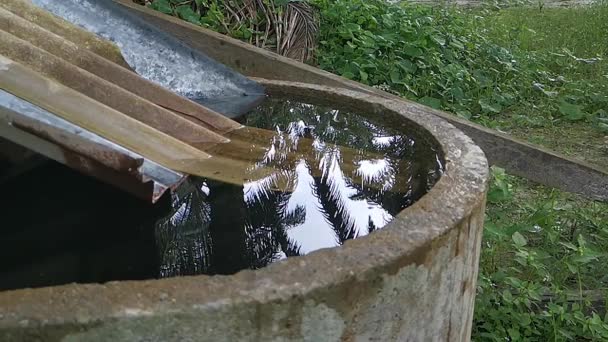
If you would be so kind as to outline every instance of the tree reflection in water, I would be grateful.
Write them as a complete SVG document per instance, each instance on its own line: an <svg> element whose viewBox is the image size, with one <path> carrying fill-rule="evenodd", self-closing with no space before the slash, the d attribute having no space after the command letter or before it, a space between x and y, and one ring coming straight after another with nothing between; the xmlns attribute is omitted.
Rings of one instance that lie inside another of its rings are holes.
<svg viewBox="0 0 608 342"><path fill-rule="evenodd" d="M173 211L168 215L160 219L157 223L155 229L156 240L161 258L161 266L159 272L160 277L169 277L181 275L191 275L208 273L210 268L210 257L212 250L211 238L209 230L209 224L211 220L211 207L207 199L208 188L202 180L190 179L171 195L171 204Z"/></svg>
<svg viewBox="0 0 608 342"><path fill-rule="evenodd" d="M348 112L281 99L270 99L244 118L243 123L248 126L272 130L277 133L265 141L255 143L264 145L263 153L253 156L252 170L268 166L276 171L263 179L251 179L241 187L201 179L191 179L172 196L173 213L158 222L156 232L161 259L160 277L197 274L231 274L243 269L258 269L283 258L305 254L317 249L341 245L347 240L362 236L382 227L398 213L421 197L440 177L442 170L439 153L424 137L418 136L416 130L399 119L388 117L381 121ZM348 151L339 146L349 147Z"/></svg>
<svg viewBox="0 0 608 342"><path fill-rule="evenodd" d="M0 237L5 243L0 252L0 290L63 284L74 282L85 283L202 274L231 274L243 269L258 269L283 258L305 254L318 249L342 245L346 240L362 236L382 227L399 212L419 198L437 179L441 172L438 154L428 142L400 120L384 117L382 122L346 112L294 102L271 99L244 119L245 125L263 128L276 133L255 135L255 129L243 129L235 133L237 144L230 149L232 156L249 165L250 179L238 186L192 177L174 192L165 196L154 206L50 160L2 185L6 196L0 198L1 216ZM249 153L240 153L244 147ZM273 172L256 172L268 169Z"/></svg>

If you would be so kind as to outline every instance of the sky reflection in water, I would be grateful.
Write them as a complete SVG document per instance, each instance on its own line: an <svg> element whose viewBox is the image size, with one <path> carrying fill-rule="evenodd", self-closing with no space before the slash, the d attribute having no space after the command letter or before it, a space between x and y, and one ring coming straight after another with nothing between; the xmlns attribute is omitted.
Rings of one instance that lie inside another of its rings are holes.
<svg viewBox="0 0 608 342"><path fill-rule="evenodd" d="M245 125L275 131L274 135L251 138L249 161L251 174L261 168L269 168L274 171L266 177L248 180L241 188L204 179L193 179L197 193L187 192L185 196L174 195L174 205L178 210L169 221L169 225L161 223L157 232L178 231L189 224L194 211L205 214L195 217L199 240L196 245L211 252L188 273L232 273L241 269L262 267L289 256L302 255L322 248L339 246L349 239L363 236L386 225L399 212L420 198L440 178L442 167L437 150L403 120L373 121L366 117L349 112L297 102L271 98L241 120ZM166 276L181 274L185 259L192 258L176 255L176 248L167 250L164 260ZM187 203L197 196L202 203L192 206ZM256 135L240 132L233 139ZM183 237L176 236L174 243ZM196 255L207 255L204 251Z"/></svg>

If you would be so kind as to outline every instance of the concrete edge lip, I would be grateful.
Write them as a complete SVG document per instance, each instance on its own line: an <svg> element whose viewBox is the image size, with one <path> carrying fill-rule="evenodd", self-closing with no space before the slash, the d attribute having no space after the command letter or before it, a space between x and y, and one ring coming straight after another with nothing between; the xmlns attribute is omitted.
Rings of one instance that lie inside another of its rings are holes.
<svg viewBox="0 0 608 342"><path fill-rule="evenodd" d="M247 303L273 302L306 295L326 287L340 284L349 279L365 279L371 270L386 269L388 263L415 264L424 263L425 250L463 220L484 200L489 177L488 164L484 154L466 135L442 119L427 114L417 106L411 106L406 102L390 100L354 91L297 83L259 79L271 94L281 93L310 96L358 106L363 110L386 110L398 113L429 132L437 139L445 154L445 173L434 187L416 203L403 211L387 226L371 235L350 241L341 247L319 250L302 257L291 258L254 271L246 270L230 276L193 276L157 280L112 282L105 284L70 285L0 292L0 329L22 328L55 325L61 326L67 322L89 324L108 319L132 318L170 313L179 310L198 310Z"/></svg>

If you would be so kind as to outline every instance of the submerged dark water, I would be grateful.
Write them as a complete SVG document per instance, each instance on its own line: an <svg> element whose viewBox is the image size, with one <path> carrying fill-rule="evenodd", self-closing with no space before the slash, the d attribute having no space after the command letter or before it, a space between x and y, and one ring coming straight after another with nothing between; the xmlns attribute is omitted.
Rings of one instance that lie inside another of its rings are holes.
<svg viewBox="0 0 608 342"><path fill-rule="evenodd" d="M259 169L268 170L262 178L254 177L239 185L229 184L207 179L191 178L173 194L168 194L156 205L152 206L53 162L36 169L5 185L0 205L3 220L0 229L0 289L46 286L74 282L104 282L112 280L141 279L199 274L231 274L243 269L256 269L290 256L302 255L321 248L339 246L347 240L365 235L383 227L399 212L417 200L437 181L442 171L441 158L434 146L403 120L387 116L382 120L324 107L271 98L242 120L245 125L268 129L275 133L258 136L237 133L232 139L247 138L246 155L247 172L257 175Z"/></svg>

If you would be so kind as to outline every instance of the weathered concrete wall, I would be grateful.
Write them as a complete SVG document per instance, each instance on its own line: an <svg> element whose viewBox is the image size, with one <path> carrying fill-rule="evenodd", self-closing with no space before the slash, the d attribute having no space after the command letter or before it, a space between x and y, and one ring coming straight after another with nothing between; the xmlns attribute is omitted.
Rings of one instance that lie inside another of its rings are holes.
<svg viewBox="0 0 608 342"><path fill-rule="evenodd" d="M83 303L81 307L66 308L80 313L71 324L64 326L40 326L40 321L20 321L18 327L11 332L0 330L3 341L31 341L38 337L42 340L91 341L324 341L468 341L470 336L474 298L476 273L481 229L480 211L475 218L468 219L414 260L397 261L382 272L368 271L370 275L355 275L351 278L304 296L276 298L267 302L251 299L247 301L233 301L227 298L219 302L203 303L196 299L196 292L208 292L207 287L193 279L186 279L168 288L160 281L156 295L152 284L143 290L139 284L95 286L57 290L54 298ZM260 291L281 288L279 284L243 274L238 277ZM113 312L113 320L102 318L101 322L90 316L91 304L99 305L99 310ZM132 297L129 305L118 305L112 302L118 290ZM311 277L317 272L330 272L336 265L310 265ZM41 310L50 314L48 318L67 315L56 307L50 310ZM250 293L256 289L239 289Z"/></svg>
<svg viewBox="0 0 608 342"><path fill-rule="evenodd" d="M268 301L255 299L257 293L271 292L275 289L287 292L283 287L295 285L261 279L247 272L234 277L235 281L249 284L249 289L239 285L237 290L248 294L247 300L234 300L226 297L218 301L200 301L201 293L210 292L206 279L191 278L175 281L159 281L154 284L117 284L90 286L70 286L52 291L40 290L52 303L39 301L41 296L25 291L14 293L14 297L28 297L35 302L23 303L19 311L5 316L21 316L20 310L38 310L38 319L27 318L16 322L15 328L0 327L0 336L3 341L51 341L55 340L74 341L312 341L468 341L470 337L475 289L475 283L483 212L481 205L474 214L443 238L425 247L426 251L409 260L396 260L381 270L369 270L364 274L355 274L339 282L303 295L298 294L302 289L295 287L290 295L284 294ZM323 264L307 263L303 257L299 262L304 267L308 266L308 274L314 279L316 273L330 273L337 266L329 260ZM56 317L65 317L65 324L57 324ZM224 286L231 289L232 284L223 279ZM56 323L44 325L44 319ZM106 313L109 317L100 317L100 313Z"/></svg>
<svg viewBox="0 0 608 342"><path fill-rule="evenodd" d="M356 92L306 85L263 80L270 94L289 94L297 99L337 103L398 122L407 121L414 127L432 133L427 138L438 143L444 154L445 172L436 185L416 203L402 212L384 228L365 237L349 241L341 247L317 251L302 257L293 257L256 271L244 271L232 276L202 276L131 282L116 282L100 285L74 285L0 292L0 341L332 341L468 341L470 337L488 176L488 165L483 153L468 137L441 119L410 111L402 103Z"/></svg>
<svg viewBox="0 0 608 342"><path fill-rule="evenodd" d="M424 113L428 116L438 116L448 121L466 133L484 150L491 164L505 168L509 173L527 178L533 181L562 190L581 194L591 199L608 201L608 171L604 169L527 143L444 112L425 107L390 94L289 59L231 38L134 4L129 0L114 0L138 12L148 21L156 25L196 49L248 76L270 79L300 82L345 88L399 101L414 111Z"/></svg>

